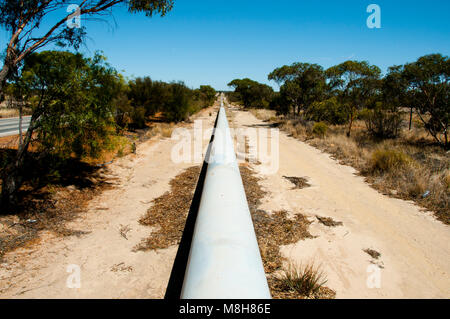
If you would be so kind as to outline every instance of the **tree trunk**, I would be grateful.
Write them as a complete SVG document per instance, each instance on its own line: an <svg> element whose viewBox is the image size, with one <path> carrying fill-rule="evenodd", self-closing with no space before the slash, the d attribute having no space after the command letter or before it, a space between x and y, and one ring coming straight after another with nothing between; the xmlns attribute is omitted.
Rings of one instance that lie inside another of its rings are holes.
<svg viewBox="0 0 450 319"><path fill-rule="evenodd" d="M23 179L20 173L20 167L22 163L16 161L12 164L7 166L3 174L2 180L2 185L1 202L2 210L5 209L5 213L7 213L15 208L17 201L17 192L21 185Z"/></svg>
<svg viewBox="0 0 450 319"><path fill-rule="evenodd" d="M0 96L3 96L3 89L5 85L6 81L7 78L10 72L10 69L8 65L4 62L4 64L1 70L0 71Z"/></svg>
<svg viewBox="0 0 450 319"><path fill-rule="evenodd" d="M36 120L39 117L34 113L30 121L30 125L27 131L23 142L19 145L18 150L14 159L4 170L2 176L2 181L1 206L3 209L10 210L14 209L17 203L17 192L22 184L24 177L22 171L28 149L29 144L31 140Z"/></svg>
<svg viewBox="0 0 450 319"><path fill-rule="evenodd" d="M22 129L23 111L23 106L22 101L20 101L19 108L19 147L21 147L23 143Z"/></svg>
<svg viewBox="0 0 450 319"><path fill-rule="evenodd" d="M444 137L444 147L447 151L449 148L448 133L448 126L446 126L443 131Z"/></svg>
<svg viewBox="0 0 450 319"><path fill-rule="evenodd" d="M346 134L348 138L349 137L351 136L351 132L352 126L354 120L354 116L353 111L350 115L349 124L348 130Z"/></svg>
<svg viewBox="0 0 450 319"><path fill-rule="evenodd" d="M412 126L412 122L413 108L410 108L410 113L409 126L409 130L411 130Z"/></svg>

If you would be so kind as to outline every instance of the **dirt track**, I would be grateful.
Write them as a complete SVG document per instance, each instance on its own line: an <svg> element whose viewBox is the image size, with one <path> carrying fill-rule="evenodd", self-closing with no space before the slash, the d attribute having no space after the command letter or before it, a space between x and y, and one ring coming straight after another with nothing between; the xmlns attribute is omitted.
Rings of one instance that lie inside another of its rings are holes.
<svg viewBox="0 0 450 319"><path fill-rule="evenodd" d="M412 203L384 196L370 187L349 167L341 165L316 149L280 133L280 169L274 175L261 175L261 183L269 194L263 201L262 209L270 211L284 209L292 213L303 213L313 220L310 231L318 237L283 248L284 255L299 262L313 259L322 264L329 280L327 286L337 291L337 298L450 298L450 237L449 228L436 220L429 214L422 212ZM137 223L151 204L151 200L169 190L169 180L193 163L175 164L170 159L171 150L175 142L167 139L142 143L137 150L137 155L130 155L117 161L111 166L112 178L116 177L117 188L107 191L90 203L90 209L73 224L74 228L91 231L82 237L57 238L44 234L40 243L8 254L5 263L0 265L0 298L163 298L177 246L155 252L133 252L133 247L152 230ZM70 264L80 265L82 288L67 289L67 268ZM233 117L235 126L264 124L247 112L235 111ZM376 265L381 273L381 288L368 288L366 284L369 274L367 270L370 265ZM311 187L295 190L283 176L307 177ZM343 222L343 226L329 227L318 223L316 215ZM199 115L205 126L212 126L214 118L206 111ZM378 251L382 256L375 260L362 250L369 248ZM128 225L127 239L120 234L120 228Z"/></svg>
<svg viewBox="0 0 450 319"><path fill-rule="evenodd" d="M310 227L311 234L319 237L282 248L284 255L299 263L311 260L321 263L328 277L327 286L337 291L337 298L450 298L450 236L449 227L436 220L430 213L421 212L413 203L388 197L379 193L368 185L351 167L341 165L320 151L280 132L279 146L280 162L277 174L266 176L262 175L262 185L271 195L260 208L267 210L275 210L284 209L292 213L302 213L315 222ZM235 125L239 127L263 123L248 112L238 112L234 117ZM293 184L282 176L306 177L311 187L292 191ZM375 272L371 265L375 265L380 271L380 288L368 288L367 283L368 277ZM318 222L316 215L327 217L343 222L343 226L328 227ZM363 250L372 249L382 254L378 259L372 258Z"/></svg>

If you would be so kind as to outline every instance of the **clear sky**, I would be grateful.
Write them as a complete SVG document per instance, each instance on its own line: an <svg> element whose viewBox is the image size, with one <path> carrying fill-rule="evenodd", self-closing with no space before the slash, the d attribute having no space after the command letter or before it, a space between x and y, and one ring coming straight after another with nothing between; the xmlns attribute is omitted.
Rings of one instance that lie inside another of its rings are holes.
<svg viewBox="0 0 450 319"><path fill-rule="evenodd" d="M102 50L112 65L127 76L149 76L154 79L167 81L182 80L190 87L197 87L201 84L209 84L220 90L229 89L226 84L236 78L248 77L258 81L276 86L267 80L267 76L274 68L295 62L318 63L326 68L349 59L366 60L379 66L384 71L391 65L414 61L420 56L435 52L450 55L450 0L429 0L425 1L407 0L329 0L306 1L296 0L175 0L175 7L167 16L148 18L143 15L131 15L123 8L115 9L111 22L82 21L88 32L87 47L81 50L91 55L97 50ZM366 24L367 16L366 8L373 2L381 7L381 29L369 29Z"/></svg>

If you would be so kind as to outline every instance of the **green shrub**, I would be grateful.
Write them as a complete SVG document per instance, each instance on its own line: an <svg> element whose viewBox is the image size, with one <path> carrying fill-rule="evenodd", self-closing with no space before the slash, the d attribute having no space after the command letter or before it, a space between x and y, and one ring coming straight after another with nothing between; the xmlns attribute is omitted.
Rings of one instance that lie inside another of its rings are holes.
<svg viewBox="0 0 450 319"><path fill-rule="evenodd" d="M185 86L183 82L170 83L170 99L166 103L164 109L164 113L167 121L176 123L187 119L188 115L190 98L191 98L191 92L189 88Z"/></svg>
<svg viewBox="0 0 450 319"><path fill-rule="evenodd" d="M402 121L400 113L398 112L383 108L382 103L378 103L374 109L365 109L360 112L359 117L364 120L368 131L371 135L382 138L396 138L399 134Z"/></svg>
<svg viewBox="0 0 450 319"><path fill-rule="evenodd" d="M386 172L405 167L413 162L412 158L406 154L400 151L391 149L387 149L383 150L379 150L375 151L372 155L371 162L371 167L373 171Z"/></svg>
<svg viewBox="0 0 450 319"><path fill-rule="evenodd" d="M144 108L145 112L144 116L152 116L161 111L168 122L177 122L187 120L191 114L198 112L202 108L212 105L215 100L216 91L211 86L205 85L201 85L199 89L193 90L189 88L182 82L176 82L168 83L160 81L154 81L149 77L143 78L137 78L129 82L128 86L127 95L129 102L124 98L120 102L121 107L119 108L118 119L122 124L126 119L127 107L127 103L138 111L136 115L138 122L134 126L141 127L143 122L141 118L141 108Z"/></svg>
<svg viewBox="0 0 450 319"><path fill-rule="evenodd" d="M326 135L328 128L328 126L323 122L316 122L318 123L314 123L312 130L313 134L322 138Z"/></svg>
<svg viewBox="0 0 450 319"><path fill-rule="evenodd" d="M144 128L145 126L145 122L146 118L145 113L146 115L146 111L144 107L136 107L132 112L132 126L136 128Z"/></svg>
<svg viewBox="0 0 450 319"><path fill-rule="evenodd" d="M312 103L306 112L306 118L313 121L320 122L326 122L335 125L339 125L347 123L348 115L346 109L338 101L335 97L322 101Z"/></svg>

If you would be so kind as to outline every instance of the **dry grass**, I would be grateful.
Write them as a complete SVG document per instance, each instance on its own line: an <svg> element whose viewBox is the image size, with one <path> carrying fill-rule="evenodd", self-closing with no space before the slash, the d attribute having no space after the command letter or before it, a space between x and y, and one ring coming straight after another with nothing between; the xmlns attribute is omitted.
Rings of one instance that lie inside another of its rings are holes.
<svg viewBox="0 0 450 319"><path fill-rule="evenodd" d="M268 213L262 210L258 210L252 213L252 217L259 246L265 271L268 274L272 273L277 270L281 269L284 258L280 255L280 246L292 244L296 243L307 238L313 238L308 229L311 223L304 215L296 214L293 218L289 218L286 211L279 211Z"/></svg>
<svg viewBox="0 0 450 319"><path fill-rule="evenodd" d="M82 235L85 231L70 229L66 227L67 222L71 221L77 217L79 213L85 211L88 202L104 190L112 188L112 184L104 178L105 164L111 162L114 157L124 155L131 150L130 142L125 136L112 136L108 150L104 150L98 158L69 159L55 167L51 162L35 160L36 154L30 152L25 175L27 179L19 191L19 204L15 206L14 211L0 217L0 258L7 252L37 240L41 231L48 231L59 236ZM7 162L14 156L18 141L18 136L4 138L8 145L0 147L0 158ZM31 149L35 148L35 144Z"/></svg>
<svg viewBox="0 0 450 319"><path fill-rule="evenodd" d="M310 223L304 215L298 214L290 219L286 211L268 213L257 208L265 194L258 183L258 179L246 165L241 165L240 170L259 245L266 274L270 274L282 268L284 258L280 255L280 246L295 243L303 239L312 237L308 230ZM200 171L200 167L196 166L188 169L170 181L171 190L153 201L153 205L141 219L140 224L155 227L150 236L142 241L135 249L140 250L154 250L167 248L180 242ZM270 279L269 284L274 296L283 297L283 291L277 292L279 282L275 279ZM297 292L284 295L288 298L307 298ZM323 287L324 291L333 291ZM320 294L324 299L326 294Z"/></svg>
<svg viewBox="0 0 450 319"><path fill-rule="evenodd" d="M125 239L128 240L128 239L127 235L130 230L131 232L131 227L130 229L129 225L122 225L121 223L119 230L120 235Z"/></svg>
<svg viewBox="0 0 450 319"><path fill-rule="evenodd" d="M328 217L323 217L316 215L317 220L322 224L328 227L333 227L342 226L343 224L342 222L333 220L332 218Z"/></svg>
<svg viewBox="0 0 450 319"><path fill-rule="evenodd" d="M276 119L276 111L267 109L250 109L249 111L257 118L260 120L267 122L267 121L271 121Z"/></svg>
<svg viewBox="0 0 450 319"><path fill-rule="evenodd" d="M384 172L391 172L395 170L401 169L413 164L414 163L411 157L399 150L393 149L380 149L373 152L371 159L369 163L370 167L373 171Z"/></svg>
<svg viewBox="0 0 450 319"><path fill-rule="evenodd" d="M15 108L0 108L0 118L4 118L19 117L20 114L19 109ZM27 108L24 108L22 112L23 114L24 115L22 116L31 115L31 109Z"/></svg>
<svg viewBox="0 0 450 319"><path fill-rule="evenodd" d="M73 185L68 186L60 185L48 185L38 190L33 190L29 186L25 186L22 192L27 192L25 196L21 198L21 203L17 208L18 213L2 216L0 216L0 260L3 255L8 252L37 240L41 231L49 231L58 236L78 236L86 233L85 231L67 228L66 224L75 219L78 215L85 210L89 201L106 189L111 188L110 184L106 183L100 175L94 174L95 178L92 177L85 180L91 183L77 187Z"/></svg>
<svg viewBox="0 0 450 319"><path fill-rule="evenodd" d="M140 244L135 247L136 250L148 250L165 249L180 242L196 185L200 172L200 167L196 166L187 169L170 181L171 190L163 195L153 200L153 206L149 208L147 212L139 221L142 225L154 227L154 230L149 237L144 239Z"/></svg>
<svg viewBox="0 0 450 319"><path fill-rule="evenodd" d="M381 255L378 251L368 248L369 249L362 250L365 252L373 258L375 259L379 259L381 256Z"/></svg>
<svg viewBox="0 0 450 319"><path fill-rule="evenodd" d="M278 211L270 213L259 209L260 201L266 194L262 189L258 183L258 179L252 170L243 164L240 169L247 198L264 267L265 271L268 276L268 282L271 292L273 298L280 299L288 299L319 298L323 299L335 297L335 292L327 287L321 287L318 293L311 295L306 295L296 290L287 289L285 284L274 274L277 270L281 270L285 259L280 252L280 246L297 243L298 241L314 237L307 231L311 223L303 214L296 214L290 217L286 211Z"/></svg>
<svg viewBox="0 0 450 319"><path fill-rule="evenodd" d="M276 299L326 299L335 298L335 292L324 286L326 284L327 280L326 276L322 270L320 265L316 266L312 261L310 263L302 265L303 264L298 265L293 263L289 263L286 269L284 269L280 275L272 277L271 281L272 283L272 296Z"/></svg>
<svg viewBox="0 0 450 319"><path fill-rule="evenodd" d="M283 121L281 125L281 129L288 133L288 135L292 136L292 137L301 139L303 138L307 138L310 134L307 130L305 126L296 124L295 122L291 121Z"/></svg>
<svg viewBox="0 0 450 319"><path fill-rule="evenodd" d="M284 176L282 177L286 179L289 181L293 184L295 185L293 189L301 189L312 186L307 182L307 179L303 177L292 177Z"/></svg>
<svg viewBox="0 0 450 319"><path fill-rule="evenodd" d="M385 194L403 199L412 200L421 206L433 212L438 219L446 224L450 224L450 159L447 152L439 146L435 146L429 136L419 127L414 127L412 131L404 130L400 138L389 140L376 140L367 135L364 124L359 121L355 122L354 129L350 138L345 135L346 126L330 126L326 137L321 139L313 138L310 123L305 123L298 120L284 120L281 124L281 128L294 137L307 142L313 146L329 153L343 164L350 165L358 170L374 188Z"/></svg>
<svg viewBox="0 0 450 319"><path fill-rule="evenodd" d="M151 127L146 133L146 136L149 137L160 136L166 138L171 138L173 130L175 129L175 124L173 123L153 123Z"/></svg>

